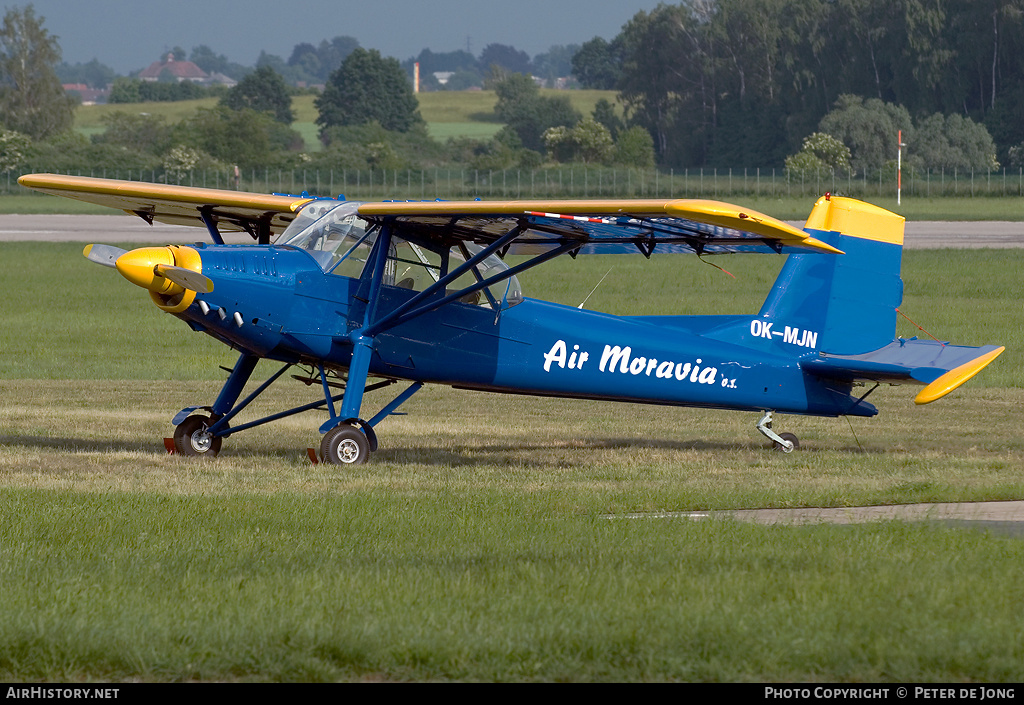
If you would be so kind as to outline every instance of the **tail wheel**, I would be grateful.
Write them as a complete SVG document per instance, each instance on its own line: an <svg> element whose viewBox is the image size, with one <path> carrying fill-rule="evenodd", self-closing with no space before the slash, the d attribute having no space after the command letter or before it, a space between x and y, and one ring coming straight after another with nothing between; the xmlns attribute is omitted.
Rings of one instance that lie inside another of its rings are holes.
<svg viewBox="0 0 1024 705"><path fill-rule="evenodd" d="M799 441L797 436L792 433L785 432L778 435L782 440L790 442L792 444L790 447L778 442L774 442L773 445L774 449L785 453L789 453L798 448L799 448Z"/></svg>
<svg viewBox="0 0 1024 705"><path fill-rule="evenodd" d="M205 415L191 415L175 427L173 438L176 453L183 456L194 457L216 457L221 449L222 438L211 434L208 430L215 420Z"/></svg>
<svg viewBox="0 0 1024 705"><path fill-rule="evenodd" d="M356 465L365 463L370 453L369 443L365 434L355 426L344 424L331 430L324 435L321 443L320 454L323 461L329 463L343 465Z"/></svg>

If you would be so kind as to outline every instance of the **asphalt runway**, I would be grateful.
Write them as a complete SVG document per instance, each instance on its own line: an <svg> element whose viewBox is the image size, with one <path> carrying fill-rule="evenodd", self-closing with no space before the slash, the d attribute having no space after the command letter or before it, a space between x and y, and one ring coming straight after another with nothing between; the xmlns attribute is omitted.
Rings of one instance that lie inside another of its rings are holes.
<svg viewBox="0 0 1024 705"><path fill-rule="evenodd" d="M205 228L199 227L194 228L155 223L151 226L135 216L123 215L0 215L0 242L23 241L71 241L87 243L102 243L179 244L210 240ZM907 222L905 234L905 249L982 248L1024 248L1024 222L988 221L966 222L922 222ZM226 242L253 243L252 239L245 233L230 233L225 238ZM803 227L803 222L790 222L797 227Z"/></svg>
<svg viewBox="0 0 1024 705"><path fill-rule="evenodd" d="M1024 537L1024 501L944 504L923 504L873 507L811 508L781 510L759 509L724 512L691 512L608 516L615 519L669 518L694 520L726 518L763 524L802 525L812 523L850 524L877 521L939 521L949 525L979 528ZM122 215L0 215L0 242L29 241L100 243L179 244L211 240L203 227L193 228L157 223L150 226L136 216ZM1024 222L981 221L977 222L907 222L905 234L905 249L1024 248ZM251 243L252 239L245 233L233 233L225 237L226 242ZM803 222L791 222L799 229Z"/></svg>

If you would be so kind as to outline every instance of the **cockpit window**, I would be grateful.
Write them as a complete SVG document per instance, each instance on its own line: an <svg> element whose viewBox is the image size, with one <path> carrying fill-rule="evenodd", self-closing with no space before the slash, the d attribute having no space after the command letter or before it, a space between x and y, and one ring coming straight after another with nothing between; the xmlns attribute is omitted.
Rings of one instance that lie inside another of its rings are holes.
<svg viewBox="0 0 1024 705"><path fill-rule="evenodd" d="M346 277L360 278L379 231L357 215L360 203L321 200L311 202L302 208L295 219L279 237L276 243L304 250L314 258L325 272ZM393 237L384 269L384 285L419 291L424 291L449 272L459 267L482 251L481 246L471 243L461 243L447 250L443 248L432 249L429 243L419 245L399 237ZM512 276L460 297L460 301L499 310L518 304L523 298L518 278ZM446 290L450 293L472 288L481 282L508 271L508 266L495 255L491 255L448 284Z"/></svg>
<svg viewBox="0 0 1024 705"><path fill-rule="evenodd" d="M518 278L513 275L465 296L460 300L498 310L508 308L517 304L524 299ZM510 268L500 258L492 254L486 258L470 271L462 275L449 285L449 290L461 290L505 272ZM449 269L455 269L482 251L482 247L473 243L464 243L451 249L449 261Z"/></svg>
<svg viewBox="0 0 1024 705"><path fill-rule="evenodd" d="M416 291L422 291L439 280L443 264L441 256L433 251L419 246L401 238L393 238L385 273L385 283L399 287Z"/></svg>
<svg viewBox="0 0 1024 705"><path fill-rule="evenodd" d="M348 266L339 266L336 273L358 277L372 241L367 236L369 224L356 214L359 202L340 202L326 200L311 202L301 209L298 215L278 239L278 244L287 245L307 251L326 272L343 260L352 259Z"/></svg>
<svg viewBox="0 0 1024 705"><path fill-rule="evenodd" d="M385 284L422 292L449 272L463 265L483 249L472 243L465 243L452 247L445 258L433 250L397 237L392 239L392 244L385 270ZM475 291L470 291L458 299L462 302L498 310L513 306L524 300L518 278L512 276ZM446 289L447 294L473 288L482 281L503 274L509 267L495 255L490 255L472 269L447 284Z"/></svg>

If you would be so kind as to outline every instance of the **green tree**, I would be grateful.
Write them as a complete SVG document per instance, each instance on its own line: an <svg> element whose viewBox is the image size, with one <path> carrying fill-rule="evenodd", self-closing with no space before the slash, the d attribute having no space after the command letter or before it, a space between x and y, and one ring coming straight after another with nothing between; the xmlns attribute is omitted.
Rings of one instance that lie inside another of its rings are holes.
<svg viewBox="0 0 1024 705"><path fill-rule="evenodd" d="M495 110L496 115L511 130L516 134L523 148L539 152L544 148L543 135L548 128L560 126L571 127L581 120L581 115L574 109L566 96L549 97L540 95L540 89L530 76L522 74L510 74L495 84L497 99Z"/></svg>
<svg viewBox="0 0 1024 705"><path fill-rule="evenodd" d="M161 165L164 169L166 178L169 183L184 183L192 173L202 170L224 170L226 165L214 159L200 150L182 145L177 145L169 150L164 154Z"/></svg>
<svg viewBox="0 0 1024 705"><path fill-rule="evenodd" d="M284 124L291 124L295 119L292 107L292 99L283 78L269 66L261 66L230 89L219 103L233 110L250 109L260 112L268 112L278 121Z"/></svg>
<svg viewBox="0 0 1024 705"><path fill-rule="evenodd" d="M207 45L200 45L192 48L189 59L205 72L209 74L217 73L225 75L237 80L241 79L250 72L250 68L229 60L225 55L217 54Z"/></svg>
<svg viewBox="0 0 1024 705"><path fill-rule="evenodd" d="M512 46L493 43L487 45L480 54L479 65L486 70L493 66L498 66L506 73L516 73L529 74L532 70L532 64L529 56L526 52L516 49Z"/></svg>
<svg viewBox="0 0 1024 705"><path fill-rule="evenodd" d="M116 73L112 68L101 63L95 58L86 64L76 63L73 67L63 61L55 70L61 83L78 83L85 84L94 89L105 89L115 81Z"/></svg>
<svg viewBox="0 0 1024 705"><path fill-rule="evenodd" d="M14 131L0 129L0 172L8 172L19 168L26 162L27 152L31 144L31 140L27 135Z"/></svg>
<svg viewBox="0 0 1024 705"><path fill-rule="evenodd" d="M621 43L614 41L610 43L601 37L595 37L578 48L571 60L572 73L584 88L611 90L616 88L622 73Z"/></svg>
<svg viewBox="0 0 1024 705"><path fill-rule="evenodd" d="M612 137L608 129L590 117L582 119L572 130L574 139L577 146L577 158L584 163L602 163L607 161L611 156L614 146Z"/></svg>
<svg viewBox="0 0 1024 705"><path fill-rule="evenodd" d="M582 120L573 127L557 126L549 128L543 133L543 141L550 157L559 162L580 161L584 163L603 163L610 159L614 146L611 135L605 126L588 117Z"/></svg>
<svg viewBox="0 0 1024 705"><path fill-rule="evenodd" d="M160 155L170 147L172 136L172 129L164 116L115 111L102 117L101 121L107 126L104 132L91 138L94 144L103 144L118 145L134 152Z"/></svg>
<svg viewBox="0 0 1024 705"><path fill-rule="evenodd" d="M790 172L818 172L833 173L850 169L851 150L842 142L831 135L825 133L817 132L810 135L804 139L802 150L796 154L786 158L785 165Z"/></svg>
<svg viewBox="0 0 1024 705"><path fill-rule="evenodd" d="M338 70L332 73L321 96L314 101L319 113L316 122L323 129L338 125L356 125L376 121L386 130L405 132L424 122L418 111L418 103L408 79L396 59L382 57L378 51L358 48L348 55Z"/></svg>
<svg viewBox="0 0 1024 705"><path fill-rule="evenodd" d="M222 106L210 109L199 109L194 116L175 127L174 141L183 146L191 147L227 164L235 164L245 168L259 168L289 164L292 157L288 152L297 148L302 142L300 136L265 113L255 111L250 109L232 110Z"/></svg>
<svg viewBox="0 0 1024 705"><path fill-rule="evenodd" d="M119 77L115 79L108 97L108 102L115 104L128 104L141 102L141 82L139 81L124 77Z"/></svg>
<svg viewBox="0 0 1024 705"><path fill-rule="evenodd" d="M387 131L375 122L352 126L337 126L327 129L322 137L327 149L311 155L309 168L332 169L344 168L349 169L413 169L449 163L448 154L454 151L430 137L424 124L405 132ZM469 160L469 156L463 152L462 164ZM478 146L479 142L474 141L473 145Z"/></svg>
<svg viewBox="0 0 1024 705"><path fill-rule="evenodd" d="M961 115L944 116L937 113L920 122L915 130L913 139L907 143L910 153L922 168L953 170L953 169L987 171L997 169L996 149L992 138L985 126Z"/></svg>
<svg viewBox="0 0 1024 705"><path fill-rule="evenodd" d="M532 62L534 75L544 79L549 87L554 87L554 80L572 75L572 58L580 49L579 45L552 45L547 52L536 55Z"/></svg>
<svg viewBox="0 0 1024 705"><path fill-rule="evenodd" d="M58 40L43 28L43 17L36 17L32 5L23 8L13 7L6 12L0 32L0 122L9 129L26 134L36 140L68 130L72 126L75 101L66 95L56 74L56 68L62 58Z"/></svg>
<svg viewBox="0 0 1024 705"><path fill-rule="evenodd" d="M912 122L909 112L902 106L884 102L876 98L865 99L858 96L844 95L837 102L834 109L823 117L819 125L819 130L835 137L850 149L852 167L858 171L879 169L897 156L898 132L902 130L904 141L909 143L913 136Z"/></svg>
<svg viewBox="0 0 1024 705"><path fill-rule="evenodd" d="M716 117L719 94L714 85L713 59L708 17L699 16L691 3L675 6L660 5L649 13L640 11L625 26L617 39L621 44L623 56L619 98L625 109L628 123L645 128L653 138L658 160L663 163L701 164L706 162Z"/></svg>
<svg viewBox="0 0 1024 705"><path fill-rule="evenodd" d="M625 127L621 118L617 115L613 106L607 99L601 98L596 103L592 115L595 121L603 125L607 128L613 139L617 139L619 134Z"/></svg>
<svg viewBox="0 0 1024 705"><path fill-rule="evenodd" d="M639 126L633 126L622 131L617 138L612 156L612 163L620 165L641 168L653 167L655 163L655 155L653 139L648 131Z"/></svg>

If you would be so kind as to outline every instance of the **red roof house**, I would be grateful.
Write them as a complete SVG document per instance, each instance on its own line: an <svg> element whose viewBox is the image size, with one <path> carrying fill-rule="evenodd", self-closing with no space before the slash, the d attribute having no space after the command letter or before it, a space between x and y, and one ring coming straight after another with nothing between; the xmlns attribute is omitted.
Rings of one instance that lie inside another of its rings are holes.
<svg viewBox="0 0 1024 705"><path fill-rule="evenodd" d="M183 81L204 82L210 77L191 61L176 61L170 52L164 60L155 62L138 74L139 78L146 81L157 81L166 70L179 82Z"/></svg>

